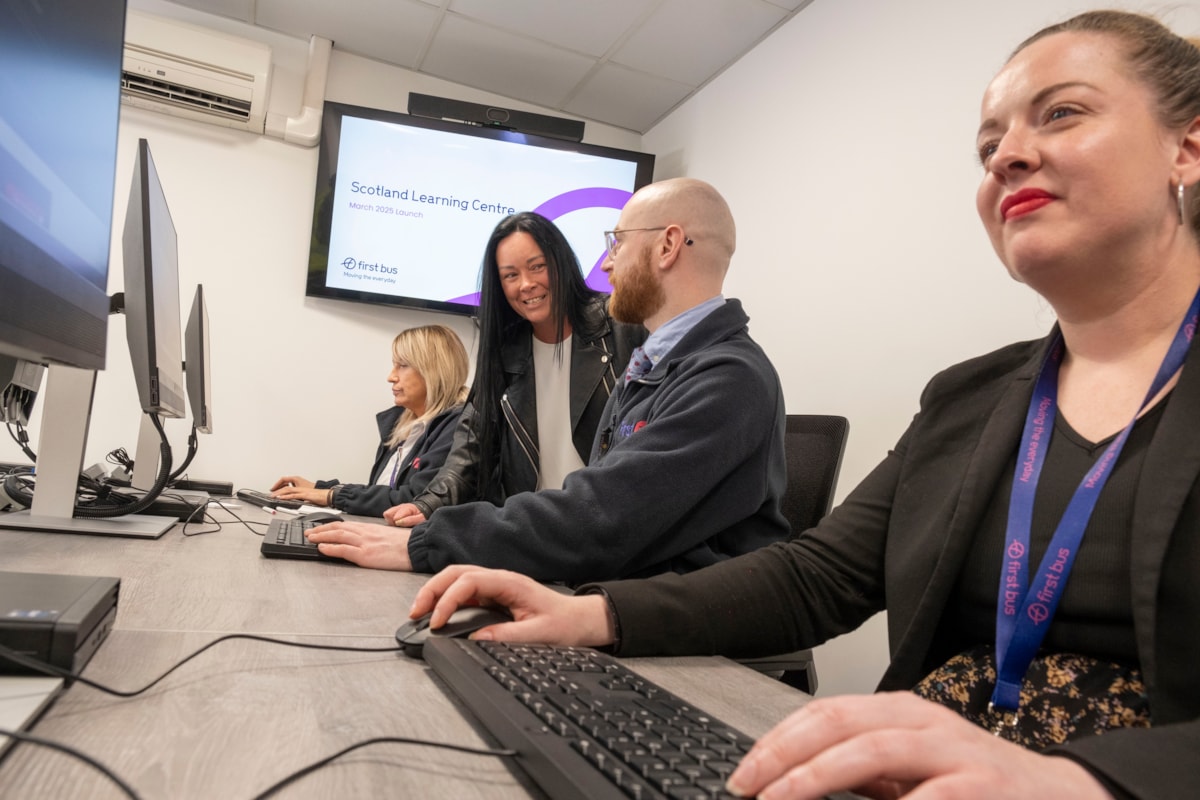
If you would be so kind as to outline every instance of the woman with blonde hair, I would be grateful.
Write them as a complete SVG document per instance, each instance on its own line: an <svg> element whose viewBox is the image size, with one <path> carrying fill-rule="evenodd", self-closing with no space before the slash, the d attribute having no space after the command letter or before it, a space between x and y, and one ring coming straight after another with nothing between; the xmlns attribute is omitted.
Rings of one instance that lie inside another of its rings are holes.
<svg viewBox="0 0 1200 800"><path fill-rule="evenodd" d="M396 336L392 345L393 366L386 379L392 386L393 406L376 415L381 439L367 484L342 483L335 479L314 482L296 475L282 476L270 489L277 498L330 507L356 515L381 516L387 508L410 501L424 490L446 460L467 393L468 358L463 344L453 330L440 324L407 329Z"/></svg>

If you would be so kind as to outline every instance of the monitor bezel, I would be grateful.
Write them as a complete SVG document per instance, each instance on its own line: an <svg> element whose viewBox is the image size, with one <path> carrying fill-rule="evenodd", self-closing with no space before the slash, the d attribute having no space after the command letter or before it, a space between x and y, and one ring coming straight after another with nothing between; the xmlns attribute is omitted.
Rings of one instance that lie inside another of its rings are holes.
<svg viewBox="0 0 1200 800"><path fill-rule="evenodd" d="M310 297L428 310L470 316L478 315L478 305L432 300L426 298L361 291L325 286L333 215L324 215L321 204L322 194L332 191L333 180L336 175L341 126L344 118L353 117L445 132L464 136L490 139L541 148L623 160L633 163L636 169L634 191L652 182L655 158L652 154L542 136L504 129L448 121L330 101L325 101L322 134L319 149L314 198L313 222L305 294Z"/></svg>

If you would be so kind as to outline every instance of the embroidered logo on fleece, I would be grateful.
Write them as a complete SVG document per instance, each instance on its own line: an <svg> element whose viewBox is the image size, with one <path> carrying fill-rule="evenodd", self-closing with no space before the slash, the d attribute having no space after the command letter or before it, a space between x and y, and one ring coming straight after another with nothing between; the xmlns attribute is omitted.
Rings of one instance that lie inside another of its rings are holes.
<svg viewBox="0 0 1200 800"><path fill-rule="evenodd" d="M634 423L624 423L619 427L618 432L619 437L623 439L629 438L632 435L646 426L647 422L646 420L641 420Z"/></svg>

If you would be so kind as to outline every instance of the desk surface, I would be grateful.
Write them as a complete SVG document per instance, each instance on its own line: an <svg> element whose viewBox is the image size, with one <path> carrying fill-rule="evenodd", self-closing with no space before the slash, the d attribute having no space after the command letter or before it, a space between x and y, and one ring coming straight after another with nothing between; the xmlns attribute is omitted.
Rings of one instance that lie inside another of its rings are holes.
<svg viewBox="0 0 1200 800"><path fill-rule="evenodd" d="M76 747L106 764L145 798L250 798L295 770L358 741L379 736L411 737L483 746L483 739L423 663L397 654L309 650L234 639L205 652L141 696L121 700L77 683L63 694L32 730L37 735ZM316 643L387 648L425 576L367 570L339 564L261 558L259 537L218 510L223 526L218 532L184 537L177 526L157 541L0 530L0 550L6 570L113 576L122 578L116 628L87 667L85 676L123 690L142 686L189 653L224 633L257 633ZM526 798L530 794L501 760L411 745L385 744L360 750L291 785L280 797L405 796L460 798ZM751 735L758 735L806 701L806 695L722 658L629 659L631 668ZM0 764L0 797L118 798L123 794L103 776L76 760L40 747L19 745ZM266 516L243 509L247 520Z"/></svg>

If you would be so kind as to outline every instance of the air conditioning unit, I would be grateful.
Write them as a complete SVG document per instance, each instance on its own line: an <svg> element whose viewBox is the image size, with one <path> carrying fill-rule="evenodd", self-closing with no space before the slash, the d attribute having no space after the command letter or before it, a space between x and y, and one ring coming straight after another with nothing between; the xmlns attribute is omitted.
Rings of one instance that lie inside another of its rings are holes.
<svg viewBox="0 0 1200 800"><path fill-rule="evenodd" d="M271 78L271 51L268 45L203 28L130 10L127 15L121 91L122 101L131 105L204 122L260 133L264 132Z"/></svg>

